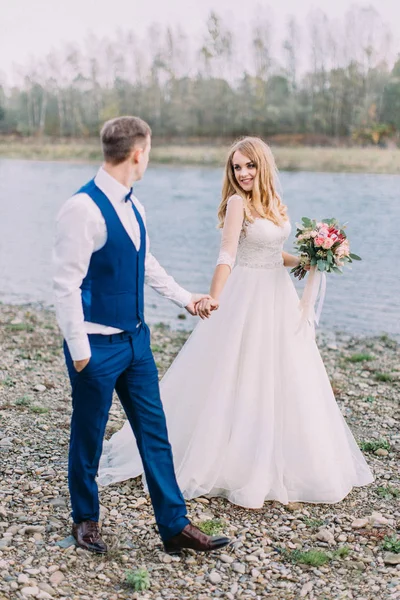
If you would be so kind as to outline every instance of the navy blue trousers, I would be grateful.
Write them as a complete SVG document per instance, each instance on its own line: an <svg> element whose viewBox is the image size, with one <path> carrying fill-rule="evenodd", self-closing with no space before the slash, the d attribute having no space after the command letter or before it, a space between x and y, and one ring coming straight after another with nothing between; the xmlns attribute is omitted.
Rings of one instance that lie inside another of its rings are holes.
<svg viewBox="0 0 400 600"><path fill-rule="evenodd" d="M186 516L186 506L176 480L164 413L159 393L158 374L150 346L150 333L147 325L142 324L134 334L125 333L104 336L97 334L89 335L92 356L87 366L79 374L75 369L67 346L64 342L64 351L72 388L72 412L69 457L69 486L72 508L72 516L75 524L87 520L99 521L99 503L96 477L114 388L117 393L136 438L159 531L163 540L167 540L180 532L189 522Z"/></svg>

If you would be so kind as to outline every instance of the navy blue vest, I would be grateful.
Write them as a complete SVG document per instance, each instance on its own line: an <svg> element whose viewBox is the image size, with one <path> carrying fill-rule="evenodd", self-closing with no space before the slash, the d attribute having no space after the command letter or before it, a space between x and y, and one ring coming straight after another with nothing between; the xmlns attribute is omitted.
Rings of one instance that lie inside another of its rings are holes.
<svg viewBox="0 0 400 600"><path fill-rule="evenodd" d="M100 249L92 254L87 274L81 285L83 310L85 321L114 327L126 331L134 331L139 322L144 322L144 281L146 246L146 232L144 224L139 212L132 202L133 209L140 228L140 248L138 252L122 224L112 204L105 194L96 185L92 179L76 193L86 193L95 203L101 211L107 227L107 240L105 245Z"/></svg>

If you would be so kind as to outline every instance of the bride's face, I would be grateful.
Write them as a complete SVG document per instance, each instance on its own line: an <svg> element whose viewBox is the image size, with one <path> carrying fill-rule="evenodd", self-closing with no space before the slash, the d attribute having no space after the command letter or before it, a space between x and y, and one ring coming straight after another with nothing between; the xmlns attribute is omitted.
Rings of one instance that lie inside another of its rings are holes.
<svg viewBox="0 0 400 600"><path fill-rule="evenodd" d="M232 160L232 163L235 176L237 181L240 186L244 191L249 192L253 189L255 179L257 171L256 166L248 157L243 154L239 150L234 153Z"/></svg>

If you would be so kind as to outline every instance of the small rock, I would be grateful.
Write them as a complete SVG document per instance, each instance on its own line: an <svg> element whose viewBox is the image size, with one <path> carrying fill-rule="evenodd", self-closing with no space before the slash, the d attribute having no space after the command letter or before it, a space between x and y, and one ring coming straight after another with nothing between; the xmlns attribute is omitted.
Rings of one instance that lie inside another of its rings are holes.
<svg viewBox="0 0 400 600"><path fill-rule="evenodd" d="M221 575L215 571L212 571L209 575L209 581L214 585L218 585L222 580Z"/></svg>
<svg viewBox="0 0 400 600"><path fill-rule="evenodd" d="M384 517L379 513L373 513L369 518L369 520L370 524L374 527L386 527L391 524L390 523L388 519Z"/></svg>
<svg viewBox="0 0 400 600"><path fill-rule="evenodd" d="M172 563L173 559L171 555L165 554L164 556L163 554L162 561L167 564L168 564Z"/></svg>
<svg viewBox="0 0 400 600"><path fill-rule="evenodd" d="M230 564L234 562L234 558L231 556L225 554L221 554L219 558L220 558L221 561L227 564Z"/></svg>
<svg viewBox="0 0 400 600"><path fill-rule="evenodd" d="M238 562L234 562L233 564L232 562L232 569L236 572L240 574L244 574L246 570L245 565L242 565L244 564Z"/></svg>
<svg viewBox="0 0 400 600"><path fill-rule="evenodd" d="M29 579L28 575L22 573L18 575L18 579L17 580L19 584L27 584L29 583Z"/></svg>
<svg viewBox="0 0 400 600"><path fill-rule="evenodd" d="M65 578L64 574L61 571L57 570L51 576L49 580L52 585L54 585L58 586Z"/></svg>
<svg viewBox="0 0 400 600"><path fill-rule="evenodd" d="M351 527L354 529L359 529L363 528L367 526L369 521L367 518L358 518L360 519L356 519L352 522Z"/></svg>
<svg viewBox="0 0 400 600"><path fill-rule="evenodd" d="M38 600L49 600L53 597L51 595L44 591L40 591L38 595L37 596Z"/></svg>
<svg viewBox="0 0 400 600"><path fill-rule="evenodd" d="M8 447L12 446L12 438L8 437L7 437L0 439L0 446L4 447Z"/></svg>
<svg viewBox="0 0 400 600"><path fill-rule="evenodd" d="M375 455L383 457L387 456L389 454L388 450L381 448L380 448L375 451Z"/></svg>
<svg viewBox="0 0 400 600"><path fill-rule="evenodd" d="M305 597L312 591L313 587L313 583L310 581L306 583L305 583L302 588L300 592L300 597L303 598Z"/></svg>
<svg viewBox="0 0 400 600"><path fill-rule="evenodd" d="M301 503L291 502L293 503L289 503L286 505L286 509L291 512L294 512L299 510L302 508L302 504Z"/></svg>
<svg viewBox="0 0 400 600"><path fill-rule="evenodd" d="M27 526L24 531L25 535L30 535L36 533L44 533L45 529L45 527L43 526Z"/></svg>
<svg viewBox="0 0 400 600"><path fill-rule="evenodd" d="M47 387L41 384L38 384L33 387L33 390L38 392L42 392L46 391Z"/></svg>
<svg viewBox="0 0 400 600"><path fill-rule="evenodd" d="M21 591L23 596L28 597L37 597L40 592L39 588L35 586L33 587L27 587L22 589Z"/></svg>
<svg viewBox="0 0 400 600"><path fill-rule="evenodd" d="M0 539L0 550L3 550L11 545L12 538L10 537L5 537L2 539Z"/></svg>
<svg viewBox="0 0 400 600"><path fill-rule="evenodd" d="M62 508L66 507L66 502L65 498L59 496L55 498L52 498L50 501L50 505L51 505L55 508Z"/></svg>
<svg viewBox="0 0 400 600"><path fill-rule="evenodd" d="M141 506L146 505L148 503L146 498L140 498L136 501L135 506L135 508L137 508Z"/></svg>
<svg viewBox="0 0 400 600"><path fill-rule="evenodd" d="M42 591L50 595L50 596L54 596L56 593L56 592L51 586L46 583L39 583L38 586L40 589Z"/></svg>
<svg viewBox="0 0 400 600"><path fill-rule="evenodd" d="M323 542L327 543L330 545L335 545L336 543L333 533L330 530L326 529L320 529L316 535L316 539Z"/></svg>
<svg viewBox="0 0 400 600"><path fill-rule="evenodd" d="M56 543L55 545L60 547L64 549L66 549L72 546L76 545L76 541L74 537L71 535L57 542Z"/></svg>
<svg viewBox="0 0 400 600"><path fill-rule="evenodd" d="M400 554L398 554L390 552L385 552L383 555L383 560L385 564L394 565L399 565L400 563Z"/></svg>

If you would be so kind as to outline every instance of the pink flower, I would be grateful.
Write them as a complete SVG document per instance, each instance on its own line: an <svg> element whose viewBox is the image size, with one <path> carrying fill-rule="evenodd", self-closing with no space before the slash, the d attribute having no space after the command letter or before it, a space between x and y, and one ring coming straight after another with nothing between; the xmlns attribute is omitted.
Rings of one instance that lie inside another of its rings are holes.
<svg viewBox="0 0 400 600"><path fill-rule="evenodd" d="M324 237L329 235L329 229L327 225L326 224L322 224L320 228L319 226L319 235Z"/></svg>
<svg viewBox="0 0 400 600"><path fill-rule="evenodd" d="M328 237L329 238L325 238L323 242L322 247L327 250L331 248L335 242L333 239Z"/></svg>
<svg viewBox="0 0 400 600"><path fill-rule="evenodd" d="M335 254L340 258L347 256L350 254L350 249L348 239L344 240L336 250Z"/></svg>
<svg viewBox="0 0 400 600"><path fill-rule="evenodd" d="M314 239L314 243L316 247L320 247L322 246L324 242L324 238L319 236Z"/></svg>

